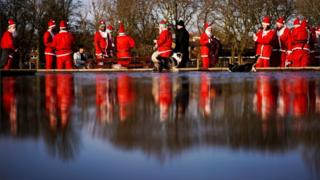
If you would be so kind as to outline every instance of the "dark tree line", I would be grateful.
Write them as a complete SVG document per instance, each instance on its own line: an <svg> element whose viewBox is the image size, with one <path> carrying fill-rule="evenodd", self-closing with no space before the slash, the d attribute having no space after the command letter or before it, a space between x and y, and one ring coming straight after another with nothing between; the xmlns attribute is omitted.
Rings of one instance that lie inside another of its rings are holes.
<svg viewBox="0 0 320 180"><path fill-rule="evenodd" d="M158 35L157 25L161 18L167 18L172 28L177 20L181 19L185 20L187 28L194 35L198 35L202 30L204 22L208 22L213 25L214 33L221 41L225 49L233 56L241 56L247 53L247 50L254 47L252 39L252 33L258 29L263 16L267 15L271 16L274 22L280 16L286 16L288 21L296 16L307 17L314 26L320 22L320 5L317 0L286 0L282 1L274 0L258 0L254 1L228 0L159 0L89 0L85 6L80 0L0 0L0 36L6 29L8 17L16 19L19 37L17 43L19 46L21 63L28 58L28 53L33 47L43 52L42 35L47 30L47 23L50 18L56 19L57 23L62 19L68 20L77 40L76 44L83 44L89 51L93 52L92 37L99 20L103 19L114 26L114 34L116 35L119 20L124 22L126 30L136 41L137 46L134 51L140 56L147 56L151 54L153 45L153 39Z"/></svg>

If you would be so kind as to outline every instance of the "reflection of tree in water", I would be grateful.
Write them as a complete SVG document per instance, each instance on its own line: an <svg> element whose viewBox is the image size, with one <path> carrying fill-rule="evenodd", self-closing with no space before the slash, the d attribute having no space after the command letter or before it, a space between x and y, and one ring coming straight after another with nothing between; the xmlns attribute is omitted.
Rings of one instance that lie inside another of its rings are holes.
<svg viewBox="0 0 320 180"><path fill-rule="evenodd" d="M117 147L128 151L139 149L145 154L158 159L162 162L172 158L192 148L209 146L214 147L219 146L239 150L274 153L285 153L303 145L303 156L307 164L314 169L319 169L319 123L317 119L319 115L318 105L315 109L315 102L308 100L308 112L301 117L295 117L294 113L281 115L277 115L277 107L263 115L261 111L252 111L258 109L259 99L255 103L254 96L258 92L255 80L250 79L243 82L234 81L230 78L223 81L217 77L213 78L209 76L208 86L202 86L206 95L204 99L211 111L205 117L200 109L199 102L201 94L199 76L193 77L175 76L167 81L173 84L167 87L172 87L171 96L172 102L169 102L168 118L162 122L160 118L159 95L159 84L162 79L157 76L152 78L139 77L127 79L130 83L119 86L123 87L130 86L130 92L118 92L117 76L111 77L105 81L101 81L101 85L111 85L101 88L109 95L98 97L109 100L114 104L112 108L101 109L107 111L101 115L112 114L113 119L102 116L94 121L92 117L77 117L71 110L72 102L69 109L68 121L62 120L61 110L65 109L57 106L50 112L56 115L53 119L56 123L51 123L45 103L45 83L42 76L26 81L18 78L16 84L16 93L18 114L17 123L17 132L15 136L23 138L28 137L43 138L48 149L50 155L66 160L71 160L75 158L80 149L81 141L80 128L91 128L94 135L109 141ZM81 92L85 94L77 94L75 98L85 97L86 101L79 102L79 116L84 116L92 107L101 106L96 101L96 84L89 82ZM276 102L279 92L276 86L278 79L265 80L262 85L267 88L267 98L261 98L262 103L268 102L272 105L279 106ZM0 134L11 134L8 114L2 111L0 123ZM308 91L298 93L308 95L308 99L319 98L319 86L315 86L314 83L306 83ZM118 102L120 93L122 97L122 102L127 111L121 111ZM132 112L131 116L124 116L121 122L120 116L124 112ZM134 96L134 102L125 102L127 94L130 97ZM76 86L85 86L81 83ZM61 99L68 100L65 96ZM301 98L304 104L305 98ZM301 104L296 106L301 108ZM26 93L29 97L25 98Z"/></svg>
<svg viewBox="0 0 320 180"><path fill-rule="evenodd" d="M58 158L66 161L70 160L74 160L79 152L81 142L80 137L80 133L76 126L71 123L65 128L63 128L58 126L57 130L54 132L49 128L47 127L50 126L46 124L47 128L44 132L43 138L47 148L49 154L54 157L60 157Z"/></svg>
<svg viewBox="0 0 320 180"><path fill-rule="evenodd" d="M106 126L100 127L100 134L103 138L108 139L119 148L128 150L141 149L144 153L157 158L162 161L173 157L191 148L202 146L218 146L227 147L237 150L241 150L274 153L284 153L295 148L300 144L304 142L304 140L297 141L298 137L296 137L298 133L294 128L293 118L289 116L281 117L268 112L267 116L263 116L253 111L256 105L253 100L255 91L254 83L250 81L231 83L216 83L212 78L209 92L211 111L210 116L206 117L202 117L200 112L196 109L189 106L189 102L200 99L193 94L200 94L197 88L186 88L189 87L196 87L193 80L189 85L189 81L181 77L172 80L173 84L173 96L174 102L172 103L169 118L166 122L161 122L159 118L159 109L156 102L152 96L158 97L157 90L149 84L141 83L137 81L134 82L136 97L139 97L135 103L134 111L134 115L121 124L116 118L113 123ZM263 85L268 88L269 95L266 101L277 107L276 101L279 93L276 78L266 82L271 84ZM303 124L308 124L311 117L307 117ZM267 111L277 113L276 108ZM139 91L139 89L149 89L149 91ZM154 82L157 82L162 79L156 78ZM183 108L179 112L179 106ZM186 109L185 114L183 109Z"/></svg>
<svg viewBox="0 0 320 180"><path fill-rule="evenodd" d="M304 123L301 128L299 128L295 135L298 140L303 143L302 150L302 156L306 163L315 174L317 177L316 179L320 178L320 147L319 136L320 132L319 125L320 122L318 117L314 116L316 117L311 118L308 123Z"/></svg>

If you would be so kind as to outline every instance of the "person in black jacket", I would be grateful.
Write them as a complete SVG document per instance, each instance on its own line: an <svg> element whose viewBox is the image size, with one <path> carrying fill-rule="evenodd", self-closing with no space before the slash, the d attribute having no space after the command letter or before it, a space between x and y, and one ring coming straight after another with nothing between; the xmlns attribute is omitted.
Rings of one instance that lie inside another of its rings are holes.
<svg viewBox="0 0 320 180"><path fill-rule="evenodd" d="M181 19L177 24L176 35L175 42L176 46L175 47L174 52L178 52L183 54L183 56L182 61L178 67L181 68L186 67L187 63L189 60L189 49L188 51L189 45L189 33L186 29L183 21Z"/></svg>

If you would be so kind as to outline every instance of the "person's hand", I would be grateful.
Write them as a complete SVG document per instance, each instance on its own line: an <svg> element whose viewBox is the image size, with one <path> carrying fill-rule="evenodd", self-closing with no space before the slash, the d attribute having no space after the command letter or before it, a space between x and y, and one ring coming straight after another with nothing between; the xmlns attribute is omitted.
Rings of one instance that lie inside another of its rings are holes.
<svg viewBox="0 0 320 180"><path fill-rule="evenodd" d="M157 40L153 40L154 43L157 44Z"/></svg>
<svg viewBox="0 0 320 180"><path fill-rule="evenodd" d="M256 34L253 34L253 40L256 41L257 41L257 37Z"/></svg>
<svg viewBox="0 0 320 180"><path fill-rule="evenodd" d="M288 66L292 64L292 62L288 60L287 60L285 62L285 67L290 67Z"/></svg>

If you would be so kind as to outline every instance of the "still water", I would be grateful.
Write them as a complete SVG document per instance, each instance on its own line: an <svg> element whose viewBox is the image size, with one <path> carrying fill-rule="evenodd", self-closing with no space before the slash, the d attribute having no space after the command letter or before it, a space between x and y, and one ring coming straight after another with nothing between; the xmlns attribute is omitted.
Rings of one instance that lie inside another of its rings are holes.
<svg viewBox="0 0 320 180"><path fill-rule="evenodd" d="M111 73L39 74L35 76L1 77L0 161L0 180L23 179L179 179L315 179L320 179L320 72L246 73L218 73L194 72L192 73L161 74L155 73Z"/></svg>

